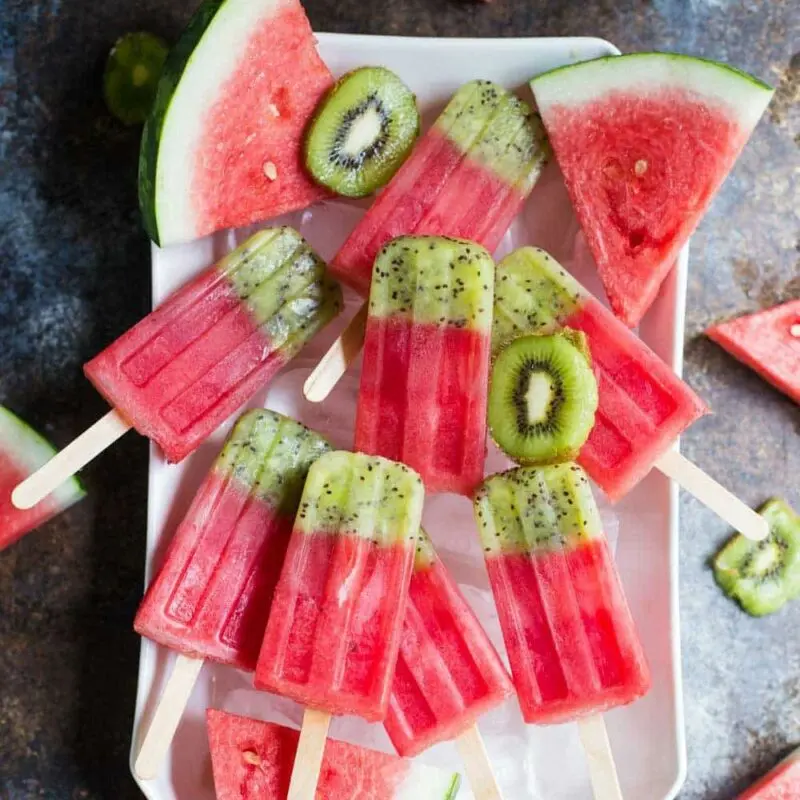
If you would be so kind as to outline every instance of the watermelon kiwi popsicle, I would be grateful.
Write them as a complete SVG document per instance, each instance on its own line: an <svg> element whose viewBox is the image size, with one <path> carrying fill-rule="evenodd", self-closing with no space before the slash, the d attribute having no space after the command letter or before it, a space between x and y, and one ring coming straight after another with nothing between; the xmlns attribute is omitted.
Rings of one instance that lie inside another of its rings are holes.
<svg viewBox="0 0 800 800"><path fill-rule="evenodd" d="M550 71L534 78L530 83L579 221L593 255L613 311L629 327L636 327L654 300L657 292L742 150L774 93L771 87L745 73L717 62L671 53L638 53L594 59Z"/></svg>
<svg viewBox="0 0 800 800"><path fill-rule="evenodd" d="M706 335L740 361L755 371L796 403L800 404L800 298L753 314L747 315L713 326L706 331Z"/></svg>
<svg viewBox="0 0 800 800"><path fill-rule="evenodd" d="M207 712L207 724L215 789L217 800L286 800L299 737L298 730L209 708ZM328 739L325 745L320 779L313 797L317 800L454 800L458 793L460 775L344 742Z"/></svg>
<svg viewBox="0 0 800 800"><path fill-rule="evenodd" d="M45 523L83 498L85 493L78 479L74 477L64 483L41 503L30 509L18 509L11 501L12 490L16 485L49 460L57 452L48 441L7 408L0 406L0 551L11 545L27 533Z"/></svg>
<svg viewBox="0 0 800 800"><path fill-rule="evenodd" d="M491 81L477 80L461 86L432 127L421 138L408 159L365 214L332 261L330 269L336 277L367 297L374 263L381 249L393 238L403 235L428 235L453 237L473 241L493 253L530 193L551 155L538 115L514 95ZM309 378L304 389L307 399L317 403L324 399L360 350L366 318L365 307L352 321Z"/></svg>
<svg viewBox="0 0 800 800"><path fill-rule="evenodd" d="M414 757L436 743L456 739L475 796L481 800L501 797L477 727L477 720L483 714L504 702L514 691L508 672L472 610L435 551L425 531L420 529L388 713L383 724L397 752L403 757Z"/></svg>
<svg viewBox="0 0 800 800"><path fill-rule="evenodd" d="M482 479L486 447L486 405L495 263L484 249L471 242L440 237L400 237L385 245L376 259L371 289L355 429L355 450L404 462L420 473L428 492L448 491L469 494Z"/></svg>
<svg viewBox="0 0 800 800"><path fill-rule="evenodd" d="M597 405L594 424L577 460L613 502L623 497L655 466L750 538L764 539L769 527L754 511L671 448L681 433L708 410L702 400L654 353L545 251L527 246L508 255L497 266L492 341L495 355L519 335L552 333L567 327L585 334L597 383ZM552 370L546 361L539 364L542 371Z"/></svg>
<svg viewBox="0 0 800 800"><path fill-rule="evenodd" d="M199 8L166 59L155 101L142 135L139 165L139 202L145 229L156 244L163 246L193 240L222 229L242 227L303 208L326 197L328 192L314 183L303 167L302 144L304 131L320 98L333 85L333 77L317 52L316 40L299 0L206 0Z"/></svg>
<svg viewBox="0 0 800 800"><path fill-rule="evenodd" d="M651 687L650 673L605 536L587 476L577 464L569 462L545 467L522 467L488 478L475 495L474 508L485 560L523 717L527 723L551 724L593 717L642 697ZM587 731L597 731L591 726L581 731L586 744Z"/></svg>
<svg viewBox="0 0 800 800"><path fill-rule="evenodd" d="M304 795L312 798L331 714L355 714L369 721L382 721L387 714L425 492L420 477L404 465L378 457L336 451L322 456L309 471L281 575L275 593L255 675L255 686L293 699L307 707L291 786L310 790Z"/></svg>
<svg viewBox="0 0 800 800"><path fill-rule="evenodd" d="M315 334L337 315L343 305L340 287L328 277L324 263L293 228L285 227L262 230L220 261L189 282L85 366L86 376L115 408L13 492L13 501L18 507L29 508L132 427L157 442L170 462L179 462L289 362Z"/></svg>
<svg viewBox="0 0 800 800"><path fill-rule="evenodd" d="M270 607L307 471L316 459L331 449L326 440L303 425L272 411L260 409L245 412L238 420L173 537L161 568L146 593L133 624L136 632L180 654L135 761L135 771L142 780L155 777L205 659L250 671L254 671Z"/></svg>

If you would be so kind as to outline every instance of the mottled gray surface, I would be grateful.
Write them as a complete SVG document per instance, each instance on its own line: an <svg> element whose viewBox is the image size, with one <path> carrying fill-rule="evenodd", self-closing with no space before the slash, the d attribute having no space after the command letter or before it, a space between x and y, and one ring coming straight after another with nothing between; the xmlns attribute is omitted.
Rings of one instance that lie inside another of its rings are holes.
<svg viewBox="0 0 800 800"><path fill-rule="evenodd" d="M173 39L191 10L193 0L0 0L0 402L8 404L62 445L95 418L104 406L81 376L80 364L143 314L149 297L148 249L136 212L134 181L137 133L119 128L103 111L99 86L103 57L117 35L133 28L149 29ZM316 29L381 34L458 35L600 35L626 50L671 48L729 61L780 87L779 95L694 240L687 319L686 378L713 406L717 414L698 423L684 439L686 453L752 504L781 493L800 506L800 410L699 335L710 321L800 295L800 110L800 4L795 0L593 0L498 0L491 4L441 0L306 0ZM146 443L131 435L85 471L90 499L0 555L0 798L131 798L139 796L126 770L139 643L129 627L140 595L146 508ZM681 537L681 593L689 766L684 800L729 798L800 740L800 648L797 637L800 603L766 620L750 620L716 590L705 562L728 533L723 523L693 500L684 498Z"/></svg>

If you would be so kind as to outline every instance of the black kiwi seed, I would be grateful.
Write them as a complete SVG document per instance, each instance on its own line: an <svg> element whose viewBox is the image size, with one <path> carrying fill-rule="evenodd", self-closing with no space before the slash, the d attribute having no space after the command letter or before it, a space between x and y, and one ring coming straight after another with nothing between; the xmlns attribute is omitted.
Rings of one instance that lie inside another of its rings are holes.
<svg viewBox="0 0 800 800"><path fill-rule="evenodd" d="M307 132L305 143L305 164L313 178L322 185L341 195L352 197L366 196L387 183L406 159L419 132L420 121L414 94L393 72L381 67L364 67L348 73L340 79L321 102Z"/></svg>
<svg viewBox="0 0 800 800"><path fill-rule="evenodd" d="M521 464L545 464L569 460L575 457L591 431L598 400L596 381L579 333L567 331L551 335L519 337L498 354L491 371L488 404L488 421L491 434L498 445L509 457Z"/></svg>

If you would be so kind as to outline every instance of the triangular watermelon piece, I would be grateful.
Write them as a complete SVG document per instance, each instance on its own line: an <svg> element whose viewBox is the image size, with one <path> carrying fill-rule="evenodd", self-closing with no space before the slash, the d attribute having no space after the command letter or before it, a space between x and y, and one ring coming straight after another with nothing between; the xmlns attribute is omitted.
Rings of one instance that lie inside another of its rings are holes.
<svg viewBox="0 0 800 800"><path fill-rule="evenodd" d="M800 298L769 309L734 319L709 328L705 334L800 405Z"/></svg>
<svg viewBox="0 0 800 800"><path fill-rule="evenodd" d="M798 800L800 796L800 748L794 751L761 779L739 796L736 800Z"/></svg>
<svg viewBox="0 0 800 800"><path fill-rule="evenodd" d="M82 498L85 493L78 479L73 477L31 509L19 510L11 502L11 491L24 479L52 458L56 451L43 437L5 407L0 406L0 550L4 549L27 533L50 519Z"/></svg>
<svg viewBox="0 0 800 800"><path fill-rule="evenodd" d="M207 710L207 722L217 800L286 800L299 736L298 730L217 710ZM329 739L326 744L315 799L320 800L451 800L456 797L460 781L459 773L453 773L347 743Z"/></svg>
<svg viewBox="0 0 800 800"><path fill-rule="evenodd" d="M533 79L530 83L580 224L596 262L606 292L615 314L631 327L636 326L654 300L660 286L733 165L772 96L774 90L749 75L716 62L674 54L643 53L592 60L550 71Z"/></svg>
<svg viewBox="0 0 800 800"><path fill-rule="evenodd" d="M333 83L332 75L319 56L310 24L298 0L205 0L166 60L152 112L142 134L139 171L139 198L146 231L157 244L164 245L195 239L220 229L243 226L308 206L328 195L305 172L302 154L303 132L320 98Z"/></svg>

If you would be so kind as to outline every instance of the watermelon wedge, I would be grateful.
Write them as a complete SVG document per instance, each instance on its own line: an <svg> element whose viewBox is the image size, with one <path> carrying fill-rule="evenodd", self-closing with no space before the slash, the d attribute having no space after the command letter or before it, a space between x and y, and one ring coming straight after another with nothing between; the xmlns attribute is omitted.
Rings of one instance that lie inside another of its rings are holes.
<svg viewBox="0 0 800 800"><path fill-rule="evenodd" d="M217 800L286 800L300 731L275 724L211 709L207 713L207 722ZM458 773L449 772L343 742L327 739L321 770L315 796L316 800L450 800L456 797L460 781Z"/></svg>
<svg viewBox="0 0 800 800"><path fill-rule="evenodd" d="M243 226L307 206L328 195L306 175L302 160L303 131L321 97L333 83L332 75L319 57L310 25L299 0L205 0L166 60L154 105L142 135L139 169L139 200L145 227L152 240L161 246L195 239L220 229Z"/></svg>
<svg viewBox="0 0 800 800"><path fill-rule="evenodd" d="M743 316L709 328L705 334L740 361L748 366L800 405L800 298L766 310Z"/></svg>
<svg viewBox="0 0 800 800"><path fill-rule="evenodd" d="M798 748L746 791L738 796L737 800L798 800L800 796L800 748Z"/></svg>
<svg viewBox="0 0 800 800"><path fill-rule="evenodd" d="M18 483L52 458L56 451L43 437L5 407L0 406L0 552L27 533L50 519L82 498L85 493L77 478L72 478L31 509L19 510L11 503L11 493Z"/></svg>
<svg viewBox="0 0 800 800"><path fill-rule="evenodd" d="M644 53L600 58L547 72L533 79L530 83L575 210L597 265L598 271L615 314L631 327L635 327L654 300L660 286L733 165L772 96L773 89L747 74L719 63L676 54Z"/></svg>

